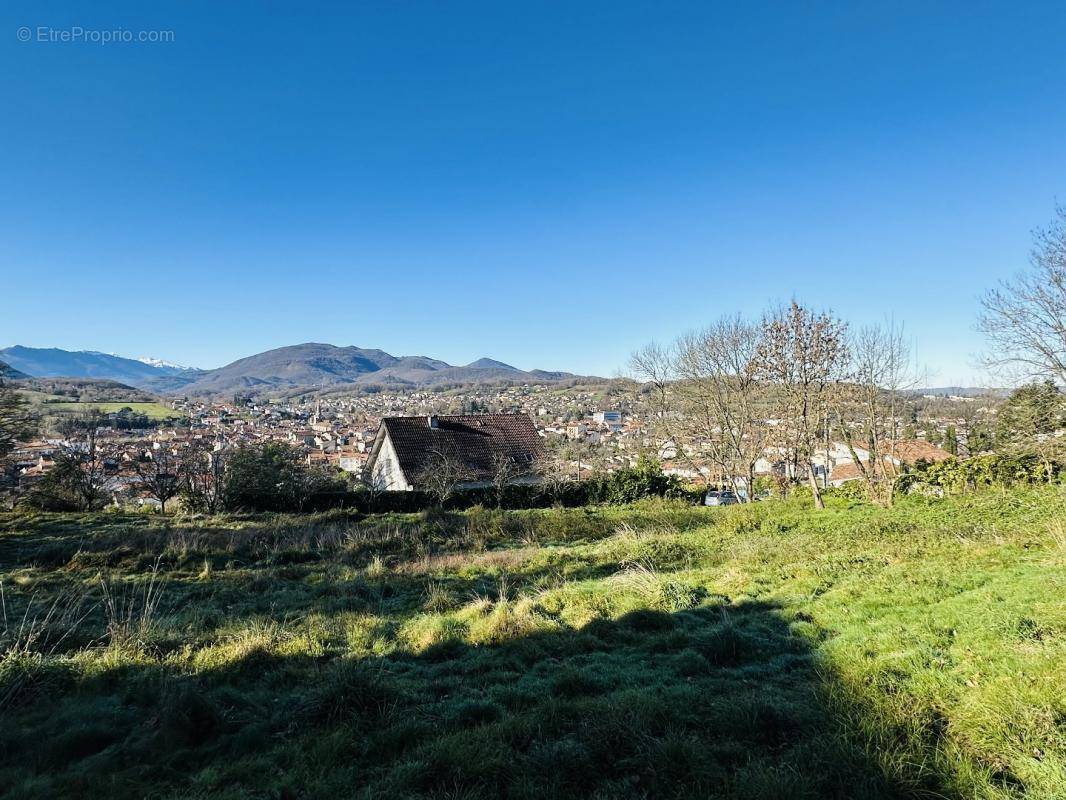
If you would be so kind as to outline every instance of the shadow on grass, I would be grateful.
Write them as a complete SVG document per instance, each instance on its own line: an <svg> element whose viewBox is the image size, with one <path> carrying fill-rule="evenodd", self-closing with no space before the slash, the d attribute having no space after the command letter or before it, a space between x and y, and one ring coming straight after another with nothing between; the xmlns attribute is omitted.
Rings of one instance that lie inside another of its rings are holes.
<svg viewBox="0 0 1066 800"><path fill-rule="evenodd" d="M228 663L181 675L159 662L126 663L77 678L42 674L34 697L6 713L9 721L0 737L0 783L13 788L9 796L401 797L502 798L715 797L746 798L903 798L936 788L894 784L845 731L825 702L827 678L783 611L768 604L703 606L673 613L639 610L616 620L597 620L580 629L520 634L497 645L473 647L457 639L443 641L420 653L374 658L316 658L254 647Z"/></svg>

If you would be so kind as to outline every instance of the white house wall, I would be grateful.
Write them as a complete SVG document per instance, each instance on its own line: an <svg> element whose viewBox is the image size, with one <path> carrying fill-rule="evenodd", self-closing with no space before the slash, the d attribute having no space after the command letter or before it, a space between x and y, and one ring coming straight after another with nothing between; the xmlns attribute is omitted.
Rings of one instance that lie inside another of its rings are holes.
<svg viewBox="0 0 1066 800"><path fill-rule="evenodd" d="M386 433L379 452L373 466L371 476L375 485L384 490L394 490L405 491L411 488L400 467L398 458L390 438Z"/></svg>

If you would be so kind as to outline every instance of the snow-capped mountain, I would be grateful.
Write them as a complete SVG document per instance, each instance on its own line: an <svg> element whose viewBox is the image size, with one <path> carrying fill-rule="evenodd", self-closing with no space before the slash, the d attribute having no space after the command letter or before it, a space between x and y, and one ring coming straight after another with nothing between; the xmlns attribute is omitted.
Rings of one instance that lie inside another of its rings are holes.
<svg viewBox="0 0 1066 800"><path fill-rule="evenodd" d="M185 366L161 359L149 357L138 357L135 360L147 365L158 368L179 370L184 371L196 371L196 368Z"/></svg>
<svg viewBox="0 0 1066 800"><path fill-rule="evenodd" d="M142 389L157 390L193 380L200 374L200 370L169 364L158 359L132 359L97 351L70 351L54 348L33 348L16 345L8 348L0 349L0 360L17 370L34 377L73 377L96 378L112 380Z"/></svg>

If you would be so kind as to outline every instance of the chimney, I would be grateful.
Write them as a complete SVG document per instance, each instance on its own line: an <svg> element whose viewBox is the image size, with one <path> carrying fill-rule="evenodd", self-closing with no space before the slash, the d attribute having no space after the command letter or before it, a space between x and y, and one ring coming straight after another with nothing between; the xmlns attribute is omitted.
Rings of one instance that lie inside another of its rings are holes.
<svg viewBox="0 0 1066 800"><path fill-rule="evenodd" d="M438 426L438 420L436 415L428 415L427 420L428 424L431 429L436 429Z"/></svg>

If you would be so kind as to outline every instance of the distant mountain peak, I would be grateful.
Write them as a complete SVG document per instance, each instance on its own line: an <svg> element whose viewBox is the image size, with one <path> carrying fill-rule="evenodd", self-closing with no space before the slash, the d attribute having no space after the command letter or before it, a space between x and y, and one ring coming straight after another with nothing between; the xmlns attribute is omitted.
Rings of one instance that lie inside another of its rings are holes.
<svg viewBox="0 0 1066 800"><path fill-rule="evenodd" d="M466 365L467 368L476 369L499 369L518 372L518 368L500 361L492 359L487 357L483 357Z"/></svg>
<svg viewBox="0 0 1066 800"><path fill-rule="evenodd" d="M186 366L165 360L151 357L138 357L135 360L150 366L158 368L165 368L186 371L196 370L196 368Z"/></svg>

